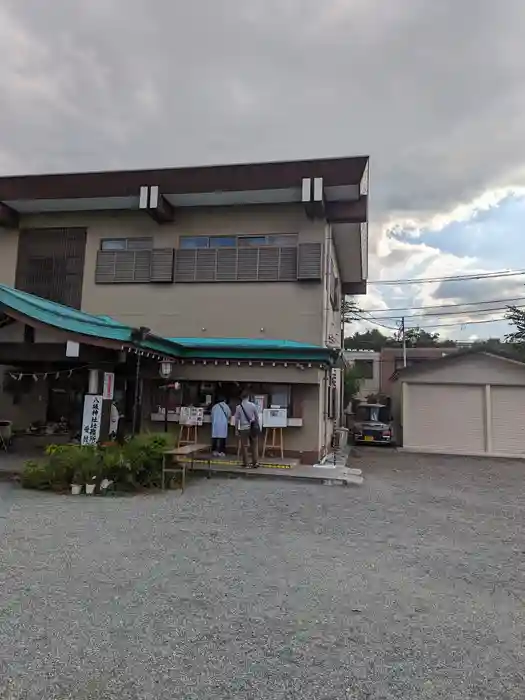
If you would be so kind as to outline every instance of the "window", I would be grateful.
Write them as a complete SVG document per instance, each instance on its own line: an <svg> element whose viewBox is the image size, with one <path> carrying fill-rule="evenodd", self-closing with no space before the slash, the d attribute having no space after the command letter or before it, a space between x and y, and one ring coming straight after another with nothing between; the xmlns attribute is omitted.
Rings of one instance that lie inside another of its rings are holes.
<svg viewBox="0 0 525 700"><path fill-rule="evenodd" d="M271 235L266 237L268 241L268 245L280 247L295 246L297 245L297 234L280 234L278 235Z"/></svg>
<svg viewBox="0 0 525 700"><path fill-rule="evenodd" d="M236 245L236 238L233 236L220 236L216 237L209 237L209 248L221 248L225 247L230 248L234 248Z"/></svg>
<svg viewBox="0 0 525 700"><path fill-rule="evenodd" d="M100 250L105 251L125 251L150 250L153 246L153 238L116 238L114 239L104 239L101 241Z"/></svg>
<svg viewBox="0 0 525 700"><path fill-rule="evenodd" d="M258 247L263 246L268 244L268 240L266 236L238 236L238 247Z"/></svg>
<svg viewBox="0 0 525 700"><path fill-rule="evenodd" d="M181 236L179 244L179 249L225 248L248 247L260 247L267 246L280 247L297 246L297 234L277 234L275 235L243 235L221 236Z"/></svg>
<svg viewBox="0 0 525 700"><path fill-rule="evenodd" d="M190 249L209 248L209 237L205 236L198 236L192 237L188 236L184 236L180 238L179 244L179 248L184 249Z"/></svg>
<svg viewBox="0 0 525 700"><path fill-rule="evenodd" d="M355 360L354 366L359 374L360 378L365 379L374 379L374 364L373 360L361 360L357 359L359 360Z"/></svg>

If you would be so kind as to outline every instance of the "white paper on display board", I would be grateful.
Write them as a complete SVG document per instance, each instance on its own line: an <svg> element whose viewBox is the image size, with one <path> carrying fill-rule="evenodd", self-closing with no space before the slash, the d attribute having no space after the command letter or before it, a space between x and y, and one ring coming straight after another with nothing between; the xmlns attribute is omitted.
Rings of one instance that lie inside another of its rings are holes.
<svg viewBox="0 0 525 700"><path fill-rule="evenodd" d="M180 412L180 417L179 421L180 425L193 426L203 426L204 408L194 407L181 407Z"/></svg>
<svg viewBox="0 0 525 700"><path fill-rule="evenodd" d="M114 397L114 381L115 375L112 373L104 372L103 379L103 399L108 400L112 400Z"/></svg>
<svg viewBox="0 0 525 700"><path fill-rule="evenodd" d="M82 425L81 445L96 445L100 437L102 413L102 407L103 399L101 395L86 395L84 401L84 405Z"/></svg>
<svg viewBox="0 0 525 700"><path fill-rule="evenodd" d="M78 342L68 340L66 343L66 356L69 357L74 357L78 358L79 356L80 350L80 346Z"/></svg>
<svg viewBox="0 0 525 700"><path fill-rule="evenodd" d="M263 414L263 426L266 428L282 428L287 427L287 408L270 408L268 409L264 409Z"/></svg>

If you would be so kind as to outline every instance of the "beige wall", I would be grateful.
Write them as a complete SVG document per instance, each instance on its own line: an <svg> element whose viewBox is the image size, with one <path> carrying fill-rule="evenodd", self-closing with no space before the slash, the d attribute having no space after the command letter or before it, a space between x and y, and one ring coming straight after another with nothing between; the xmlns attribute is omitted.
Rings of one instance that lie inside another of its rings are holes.
<svg viewBox="0 0 525 700"><path fill-rule="evenodd" d="M324 437L324 422L319 401L319 394L325 372L312 367L301 370L291 363L289 367L272 367L266 364L262 367L255 362L252 367L244 365L239 366L235 364L231 366L209 364L205 365L190 365L178 366L172 375L178 379L189 381L237 381L243 383L294 384L294 403L298 401L302 403L302 416L295 416L303 418L303 428L288 428L286 432L285 449L297 451L318 451L323 443L320 439L320 433ZM323 432L319 427L321 421L323 425Z"/></svg>
<svg viewBox="0 0 525 700"><path fill-rule="evenodd" d="M293 362L287 367L282 366L272 367L270 363L263 366L255 362L251 366L244 364L240 366L233 362L229 367L223 364L215 365L212 360L209 364L188 364L176 366L173 372L173 379L186 381L258 383L275 384L293 384L293 406L301 406L300 414L292 417L304 419L302 427L289 427L284 431L285 450L318 454L321 447L320 434L324 437L324 422L320 404L324 371L315 367L298 369ZM154 431L163 430L162 423L149 421L151 403L148 392L151 386L146 381L144 390L143 413L145 428ZM199 428L198 440L206 442L211 439L209 424ZM235 444L232 428L229 444ZM170 430L177 430L176 424L170 423ZM323 425L323 431L319 430L321 421Z"/></svg>
<svg viewBox="0 0 525 700"><path fill-rule="evenodd" d="M14 286L18 252L18 240L19 236L17 230L5 229L0 228L0 284L10 286Z"/></svg>
<svg viewBox="0 0 525 700"><path fill-rule="evenodd" d="M294 385L294 404L301 404L301 416L303 423L302 427L289 427L283 430L284 444L284 449L289 451L305 453L313 453L318 454L319 450L318 436L319 414L319 386L311 384ZM149 414L150 401L148 392L149 388L147 384L144 389L143 406L144 428L151 431L163 431L163 423L149 421ZM211 442L211 429L209 423L198 428L198 442ZM236 442L233 428L229 429L228 446L235 448ZM171 431L178 431L178 424L170 423L169 427ZM201 375L199 379L205 381L212 381L212 377L205 377ZM283 380L273 378L271 381L278 382ZM222 380L229 381L223 375ZM261 436L261 451L263 438ZM252 381L259 381L251 377Z"/></svg>
<svg viewBox="0 0 525 700"><path fill-rule="evenodd" d="M232 382L236 381L241 383L302 384L310 383L315 384L319 382L323 372L312 367L301 370L292 363L286 368L282 366L273 367L267 363L261 367L259 363L254 362L252 366L244 364L240 366L233 362L229 367L221 364L215 366L211 360L208 365L194 364L177 365L174 369L172 375L176 380L214 382Z"/></svg>
<svg viewBox="0 0 525 700"><path fill-rule="evenodd" d="M146 215L139 212L112 212L57 214L24 217L23 226L89 226L84 276L82 308L89 313L110 315L130 325L146 325L160 335L175 337L244 337L288 339L321 345L323 341L323 287L321 283L267 283L241 284L237 283L124 285L94 285L96 254L102 238L152 236L156 247L177 247L179 235L299 233L301 241L324 240L324 227L322 223L309 221L300 205L281 205L274 207L217 208L201 210L178 210L175 223L159 226Z"/></svg>
<svg viewBox="0 0 525 700"><path fill-rule="evenodd" d="M7 343L20 343L24 342L24 324L16 322L0 329L0 342ZM65 343L64 336L59 333L55 332L51 329L43 328L35 328L35 343Z"/></svg>

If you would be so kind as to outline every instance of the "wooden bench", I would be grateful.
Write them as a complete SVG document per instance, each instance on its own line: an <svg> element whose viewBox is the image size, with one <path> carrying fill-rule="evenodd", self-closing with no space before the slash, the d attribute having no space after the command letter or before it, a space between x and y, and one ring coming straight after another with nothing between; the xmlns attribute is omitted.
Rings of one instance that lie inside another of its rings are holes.
<svg viewBox="0 0 525 700"><path fill-rule="evenodd" d="M182 483L182 492L184 492L186 479L186 472L187 468L192 469L194 465L195 455L204 451L209 451L209 445L195 443L168 450L163 453L162 468L162 489L165 490L165 475L169 473L181 473ZM190 458L190 464L181 463L176 461L176 457L183 457ZM211 457L208 457L206 461L208 462L208 479L211 475Z"/></svg>

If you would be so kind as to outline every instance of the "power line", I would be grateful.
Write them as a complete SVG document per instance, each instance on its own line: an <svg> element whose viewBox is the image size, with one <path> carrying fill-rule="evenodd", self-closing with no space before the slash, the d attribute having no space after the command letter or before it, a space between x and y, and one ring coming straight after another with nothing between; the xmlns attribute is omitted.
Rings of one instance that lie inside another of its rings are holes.
<svg viewBox="0 0 525 700"><path fill-rule="evenodd" d="M461 307L466 306L475 306L485 304L499 303L504 304L517 301L525 300L525 297L517 297L513 298L500 299L472 302L465 302L457 304L431 305L417 306L397 307L382 309L361 309L360 312L375 313L379 313L383 312L387 313L395 311L407 311L444 308L444 309Z"/></svg>
<svg viewBox="0 0 525 700"><path fill-rule="evenodd" d="M513 271L504 271L484 273L425 278L412 278L393 280L379 280L369 281L369 284L380 285L398 285L421 284L451 281L463 281L489 279L512 277L521 275L525 275L525 270Z"/></svg>
<svg viewBox="0 0 525 700"><path fill-rule="evenodd" d="M495 312L505 311L507 307L493 307L495 308L485 309L461 310L457 311L432 312L421 314L413 314L405 315L405 319L414 321L420 319L424 319L430 317L441 317L459 315L469 317L475 314L489 314ZM384 316L373 316L372 318L379 320L394 320L399 318L399 315L386 315ZM524 310L525 306L518 306L517 309Z"/></svg>
<svg viewBox="0 0 525 700"><path fill-rule="evenodd" d="M481 320L465 321L460 321L452 323L440 324L427 326L421 330L442 328L451 327L461 327L467 325L485 324L499 322L503 322L507 320L504 316L500 318L486 319Z"/></svg>
<svg viewBox="0 0 525 700"><path fill-rule="evenodd" d="M386 325L372 319L368 319L364 317L357 317L356 321L357 320L362 320L367 321L373 324L374 325L391 331L398 332L399 330L398 328Z"/></svg>
<svg viewBox="0 0 525 700"><path fill-rule="evenodd" d="M435 329L449 327L459 327L467 325L484 324L504 321L508 320L504 317L500 318L468 321L460 321L453 323L440 324L420 327L421 330ZM357 320L365 321L392 331L398 332L398 328L385 325L380 323L373 319L369 319L365 317L361 317Z"/></svg>

